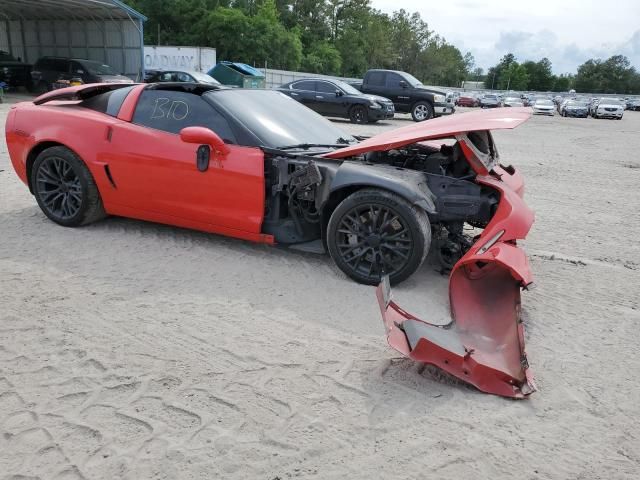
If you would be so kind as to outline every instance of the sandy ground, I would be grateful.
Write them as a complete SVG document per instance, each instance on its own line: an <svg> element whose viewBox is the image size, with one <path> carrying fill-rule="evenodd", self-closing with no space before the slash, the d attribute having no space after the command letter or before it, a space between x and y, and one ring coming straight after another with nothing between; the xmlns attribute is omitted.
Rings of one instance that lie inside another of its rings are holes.
<svg viewBox="0 0 640 480"><path fill-rule="evenodd" d="M47 220L11 168L3 138L0 150L0 479L351 479L594 479L636 479L640 477L640 386L635 375L640 366L640 307L638 297L640 282L640 113L627 112L622 121L536 117L518 130L495 134L504 160L518 166L527 178L527 196L538 217L526 244L539 287L523 296L529 356L540 390L526 401L512 401L481 393L434 370L408 361L387 347L373 289L349 282L325 257L300 254L186 230L117 218L79 229L64 229ZM446 294L436 304L425 294L431 267L427 266L395 292L426 313L446 311ZM347 131L372 134L409 123L404 119L359 128L340 122ZM8 105L0 105L2 131Z"/></svg>

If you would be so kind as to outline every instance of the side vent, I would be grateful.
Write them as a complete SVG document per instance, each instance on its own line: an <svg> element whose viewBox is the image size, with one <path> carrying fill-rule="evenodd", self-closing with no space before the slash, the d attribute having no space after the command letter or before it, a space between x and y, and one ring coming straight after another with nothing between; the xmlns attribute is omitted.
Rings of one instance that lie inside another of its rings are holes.
<svg viewBox="0 0 640 480"><path fill-rule="evenodd" d="M104 167L105 173L107 177L113 188L117 188L117 187L114 181L108 165L104 165Z"/></svg>
<svg viewBox="0 0 640 480"><path fill-rule="evenodd" d="M107 126L106 139L109 142L111 142L113 130L111 126L109 126L108 128Z"/></svg>

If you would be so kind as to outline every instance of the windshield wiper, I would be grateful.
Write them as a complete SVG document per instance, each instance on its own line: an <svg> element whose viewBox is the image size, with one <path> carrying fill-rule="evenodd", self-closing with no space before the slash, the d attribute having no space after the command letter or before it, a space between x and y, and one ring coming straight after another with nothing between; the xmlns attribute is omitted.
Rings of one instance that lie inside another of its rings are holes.
<svg viewBox="0 0 640 480"><path fill-rule="evenodd" d="M325 144L305 143L300 144L291 145L276 147L277 150L308 149L311 148L343 148L346 144Z"/></svg>

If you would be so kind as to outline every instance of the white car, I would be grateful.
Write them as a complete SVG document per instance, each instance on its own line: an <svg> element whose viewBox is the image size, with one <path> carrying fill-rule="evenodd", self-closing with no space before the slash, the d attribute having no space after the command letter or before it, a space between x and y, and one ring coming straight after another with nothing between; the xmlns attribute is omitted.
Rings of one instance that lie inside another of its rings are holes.
<svg viewBox="0 0 640 480"><path fill-rule="evenodd" d="M532 104L534 114L547 115L553 116L555 112L555 106L552 100L546 99L537 99L533 105Z"/></svg>
<svg viewBox="0 0 640 480"><path fill-rule="evenodd" d="M612 118L620 120L622 119L624 112L625 106L622 101L618 99L602 97L593 113L593 118Z"/></svg>

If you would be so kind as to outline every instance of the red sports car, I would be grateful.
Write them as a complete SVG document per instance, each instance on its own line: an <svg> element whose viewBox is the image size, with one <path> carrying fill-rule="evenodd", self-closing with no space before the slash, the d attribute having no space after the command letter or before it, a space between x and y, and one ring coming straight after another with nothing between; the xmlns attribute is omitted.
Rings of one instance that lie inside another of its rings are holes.
<svg viewBox="0 0 640 480"><path fill-rule="evenodd" d="M358 282L376 285L384 278L394 284L407 278L420 266L431 248L445 270L450 272L452 315L462 330L429 326L397 308L380 289L381 303L391 345L418 360L436 364L487 391L519 397L533 390L525 364L519 309L520 290L532 281L526 257L515 242L525 237L533 221L533 214L523 201L523 182L516 169L501 166L490 130L514 128L529 118L529 109L462 114L413 125L360 141L294 100L276 91L231 89L213 85L164 83L160 84L91 84L54 91L11 107L6 124L7 143L14 170L31 191L44 214L58 224L72 228L114 215L186 227L263 243L285 245L318 252L328 252L341 270ZM484 230L473 238L464 234L464 225Z"/></svg>

